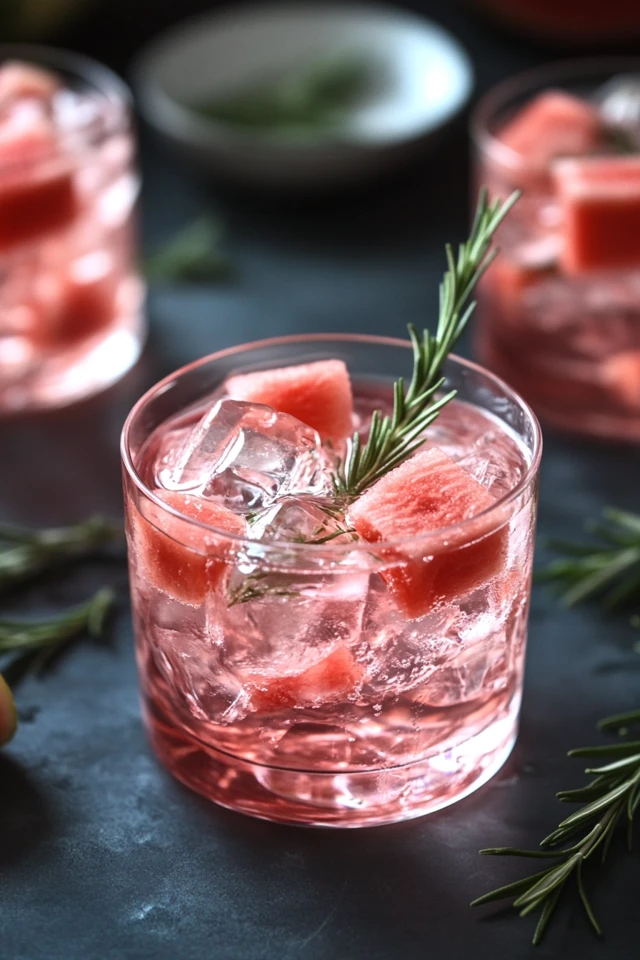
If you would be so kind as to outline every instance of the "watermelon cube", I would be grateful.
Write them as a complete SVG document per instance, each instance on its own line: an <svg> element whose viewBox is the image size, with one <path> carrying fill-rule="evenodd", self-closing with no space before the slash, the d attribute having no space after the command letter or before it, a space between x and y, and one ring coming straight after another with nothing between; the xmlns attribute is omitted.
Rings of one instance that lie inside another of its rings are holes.
<svg viewBox="0 0 640 960"><path fill-rule="evenodd" d="M0 254L18 245L32 242L71 223L76 214L76 198L72 176L67 170L43 175L37 174L0 179Z"/></svg>
<svg viewBox="0 0 640 960"><path fill-rule="evenodd" d="M640 155L629 156L599 157L559 161L554 164L553 170L563 212L563 243L560 266L569 274L581 274L596 270L614 270L635 269L640 267Z"/></svg>
<svg viewBox="0 0 640 960"><path fill-rule="evenodd" d="M195 526L168 513L150 502L145 502L142 514L135 515L132 524L132 539L143 573L155 587L182 603L196 605L203 602L208 592L216 588L225 575L230 542L212 532ZM157 492L164 502L185 516L232 535L243 536L247 531L245 519L232 513L220 504L184 492L163 490Z"/></svg>
<svg viewBox="0 0 640 960"><path fill-rule="evenodd" d="M253 687L252 702L257 710L270 712L280 709L318 705L341 701L354 694L362 679L363 671L346 648L339 648L324 659L300 674L273 678L253 677L251 682Z"/></svg>
<svg viewBox="0 0 640 960"><path fill-rule="evenodd" d="M353 430L353 400L349 374L344 361L333 359L233 376L225 384L231 398L266 405L280 412L289 414L317 431L322 439L339 440L349 436Z"/></svg>
<svg viewBox="0 0 640 960"><path fill-rule="evenodd" d="M0 107L4 107L8 103L17 100L28 98L34 98L50 100L59 88L61 84L55 75L47 71L29 64L17 61L7 61L0 69Z"/></svg>
<svg viewBox="0 0 640 960"><path fill-rule="evenodd" d="M561 91L549 90L536 97L524 107L503 127L498 136L500 142L521 156L529 169L543 172L554 157L562 156L577 156L592 152L603 142L603 125L598 111L594 105Z"/></svg>
<svg viewBox="0 0 640 960"><path fill-rule="evenodd" d="M376 555L399 564L387 567L382 575L400 611L409 619L416 619L424 615L436 605L459 597L488 581L499 573L505 560L508 529L493 517L483 518L480 514L495 505L495 499L483 486L439 449L434 448L418 453L384 476L358 499L349 510L349 518L362 539L372 543L415 537L476 518L465 531L453 531L425 556L419 545L384 547L376 550Z"/></svg>
<svg viewBox="0 0 640 960"><path fill-rule="evenodd" d="M59 345L70 345L99 333L111 323L114 317L116 289L113 276L109 275L84 282L73 277L67 278L62 294L57 318L51 333Z"/></svg>
<svg viewBox="0 0 640 960"><path fill-rule="evenodd" d="M67 226L74 218L77 208L74 180L69 164L57 158L58 144L54 128L42 105L27 102L19 104L0 125L0 253L20 244L32 242L49 233Z"/></svg>
<svg viewBox="0 0 640 960"><path fill-rule="evenodd" d="M626 408L636 413L640 412L640 351L628 351L611 356L605 363L603 367L603 382Z"/></svg>

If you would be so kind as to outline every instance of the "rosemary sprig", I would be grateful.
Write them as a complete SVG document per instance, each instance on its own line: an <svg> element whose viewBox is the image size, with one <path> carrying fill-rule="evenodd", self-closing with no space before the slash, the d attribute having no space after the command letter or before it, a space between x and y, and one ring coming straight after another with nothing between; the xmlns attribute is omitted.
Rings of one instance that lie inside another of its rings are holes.
<svg viewBox="0 0 640 960"><path fill-rule="evenodd" d="M407 390L401 377L394 385L394 407L392 416L384 416L377 410L373 415L368 439L363 448L358 432L354 434L344 461L339 467L334 479L336 497L348 501L354 499L386 473L405 460L421 446L425 439L424 431L437 417L444 406L454 398L456 391L437 396L445 381L442 372L444 362L459 339L475 307L475 302L467 303L475 286L496 255L498 250L490 251L491 242L498 227L519 197L519 192L515 192L505 201L498 199L490 201L486 189L482 189L469 238L459 246L457 259L450 244L445 245L447 268L440 286L439 319L435 336L425 329L421 337L411 324L408 329L413 346L413 374Z"/></svg>
<svg viewBox="0 0 640 960"><path fill-rule="evenodd" d="M37 530L4 524L0 524L0 591L5 591L22 582L34 579L49 570L58 567L63 563L93 556L114 542L123 540L123 529L120 525L99 516L94 516L83 522L66 527Z"/></svg>
<svg viewBox="0 0 640 960"><path fill-rule="evenodd" d="M273 583L268 572L255 572L247 575L238 586L230 590L227 595L227 607L231 607L268 596L290 597L297 596L297 591L293 590L285 584Z"/></svg>
<svg viewBox="0 0 640 960"><path fill-rule="evenodd" d="M233 128L254 133L285 134L295 132L320 132L338 127L344 122L349 112L364 96L370 88L375 77L375 64L370 57L354 54L320 61L274 78L262 78L257 82L217 100L192 104L191 108L202 117Z"/></svg>
<svg viewBox="0 0 640 960"><path fill-rule="evenodd" d="M640 515L608 507L603 512L603 521L588 524L594 539L591 543L580 543L557 541L552 544L562 556L550 562L536 577L540 580L556 583L560 588L563 602L569 606L594 598L600 598L606 609L613 609L634 601L640 606Z"/></svg>
<svg viewBox="0 0 640 960"><path fill-rule="evenodd" d="M204 217L191 222L172 237L167 243L146 259L144 266L145 275L151 282L216 282L228 280L233 274L232 266L222 247L223 229L221 222L211 217Z"/></svg>
<svg viewBox="0 0 640 960"><path fill-rule="evenodd" d="M533 937L534 945L541 941L569 880L573 877L588 920L597 934L602 932L587 895L583 878L584 865L598 849L604 864L616 828L621 820L627 823L627 840L630 849L632 825L640 804L640 740L626 740L631 728L640 724L640 710L605 719L599 723L600 730L617 732L620 739L614 744L574 750L569 753L570 757L596 758L605 765L588 768L585 772L593 778L590 783L579 789L558 793L558 799L564 802L585 804L563 820L551 834L543 840L538 850L525 850L514 848L491 848L480 851L483 855L514 856L556 859L557 863L539 872L499 888L473 901L473 906L510 898L522 917L540 910L539 918ZM579 834L580 838L569 847L562 846Z"/></svg>
<svg viewBox="0 0 640 960"><path fill-rule="evenodd" d="M0 619L0 657L13 655L3 672L9 682L15 682L27 671L41 672L73 640L85 633L92 637L99 637L103 631L109 613L112 608L115 597L113 590L103 586L88 602L72 608L59 615L35 621Z"/></svg>
<svg viewBox="0 0 640 960"><path fill-rule="evenodd" d="M489 200L487 189L480 191L475 217L468 240L459 246L457 259L450 244L445 246L447 265L440 287L438 327L434 336L426 329L420 336L411 324L408 329L413 346L413 372L407 391L402 377L394 383L394 407L392 416L384 416L377 410L373 414L367 443L363 446L357 431L349 442L347 454L332 476L335 502L327 511L329 515L340 513L367 488L414 453L425 441L424 431L437 417L442 409L456 394L456 390L437 396L445 381L442 372L443 363L463 332L475 306L474 302L468 303L471 292L498 252L489 250L495 232L520 195L517 190L506 200ZM279 588L271 589L268 581L262 582L262 575L249 574L242 586L228 594L228 606L244 603L275 593L284 595ZM323 544L343 535L352 535L351 527L346 526L325 536L314 536L306 543Z"/></svg>

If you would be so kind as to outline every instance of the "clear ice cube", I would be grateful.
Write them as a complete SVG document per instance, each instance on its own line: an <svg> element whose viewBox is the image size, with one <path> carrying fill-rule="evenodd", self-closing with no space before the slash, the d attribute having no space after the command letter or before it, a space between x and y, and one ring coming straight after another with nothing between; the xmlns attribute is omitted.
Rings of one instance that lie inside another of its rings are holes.
<svg viewBox="0 0 640 960"><path fill-rule="evenodd" d="M224 637L221 654L224 668L244 685L254 686L275 679L298 675L323 660L340 647L353 647L360 634L369 578L367 573L349 573L338 575L287 575L286 580L286 596L275 593L278 580L270 581L267 574L257 585L265 591L254 600L229 606L225 597L211 597L211 605L207 615L212 631L222 630ZM228 587L231 593L241 585L241 573L235 572Z"/></svg>
<svg viewBox="0 0 640 960"><path fill-rule="evenodd" d="M191 491L207 498L219 499L233 512L252 513L271 503L276 497L295 492L320 492L328 481L324 467L325 455L318 434L295 418L262 405L221 398L187 434L179 451L173 453L171 462L165 463L158 473L158 482L167 489Z"/></svg>
<svg viewBox="0 0 640 960"><path fill-rule="evenodd" d="M349 543L352 539L344 530L347 525L344 517L337 513L334 505L331 501L318 498L285 496L253 518L250 527L250 534L252 538L263 540L282 540L292 542L339 543Z"/></svg>
<svg viewBox="0 0 640 960"><path fill-rule="evenodd" d="M399 695L418 686L457 654L460 644L456 629L457 608L439 606L418 621L406 621L390 600L387 588L379 577L373 575L364 615L360 649L356 655L367 664L364 692L367 696L378 697L381 701L386 697Z"/></svg>

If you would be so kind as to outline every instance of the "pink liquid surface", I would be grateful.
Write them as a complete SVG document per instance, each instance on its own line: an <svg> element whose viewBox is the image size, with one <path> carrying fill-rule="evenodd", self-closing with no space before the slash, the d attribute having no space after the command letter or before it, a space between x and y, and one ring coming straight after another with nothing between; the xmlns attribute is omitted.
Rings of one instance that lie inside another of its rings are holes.
<svg viewBox="0 0 640 960"><path fill-rule="evenodd" d="M178 602L164 587L154 563L167 564L171 558L148 551L149 508L128 502L131 573L145 720L156 752L177 777L218 803L261 817L299 823L350 826L383 823L419 815L449 804L479 786L504 762L516 737L524 658L533 536L534 495L531 489L509 509L507 547L501 569L465 595L437 604L419 619L409 620L401 615L387 589L377 557L372 570L363 557L350 564L282 566L260 554L260 540L228 561L223 578L197 602ZM428 445L439 446L498 498L512 489L528 468L524 449L499 422L463 402L452 402L429 431ZM167 483L167 469L199 417L190 415L165 423L150 439L141 455L140 473L151 487ZM257 570L260 584L286 585L288 595L264 594L245 603L229 601ZM355 426L366 432L370 411L386 397L356 385Z"/></svg>
<svg viewBox="0 0 640 960"><path fill-rule="evenodd" d="M45 89L37 96L10 72L23 70L22 65L0 64L0 410L10 411L62 405L99 390L120 377L137 359L142 339L142 286L133 269L135 204L139 180L133 169L133 143L125 106L95 90L67 87L52 74L43 74Z"/></svg>

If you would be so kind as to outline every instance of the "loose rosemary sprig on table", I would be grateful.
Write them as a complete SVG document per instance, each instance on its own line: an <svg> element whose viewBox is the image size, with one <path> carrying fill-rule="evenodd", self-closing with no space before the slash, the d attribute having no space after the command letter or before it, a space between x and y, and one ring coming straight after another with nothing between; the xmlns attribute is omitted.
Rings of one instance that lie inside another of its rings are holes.
<svg viewBox="0 0 640 960"><path fill-rule="evenodd" d="M221 221L208 216L193 221L180 230L161 247L149 256L144 263L144 274L150 282L178 283L182 282L193 283L210 282L214 283L229 280L233 275L233 269L229 259L224 252L222 244L224 232Z"/></svg>
<svg viewBox="0 0 640 960"><path fill-rule="evenodd" d="M73 640L85 633L94 638L101 636L115 599L114 591L104 586L87 602L50 618L33 621L14 619L0 619L0 658L12 655L9 664L1 671L12 684L27 671L41 672Z"/></svg>
<svg viewBox="0 0 640 960"><path fill-rule="evenodd" d="M437 417L442 409L456 394L455 389L442 396L437 396L445 381L442 372L443 364L462 334L475 307L475 302L467 303L477 283L496 255L498 250L490 251L491 242L498 227L519 197L516 191L506 201L490 200L484 188L480 194L477 208L469 239L460 245L456 259L451 245L446 244L447 269L440 284L438 325L435 335L424 329L421 337L411 324L408 329L413 346L413 373L407 390L401 377L394 385L394 407L392 416L383 416L378 410L373 413L368 440L363 448L358 432L354 435L344 462L339 467L334 480L337 498L352 501L381 477L414 453L425 441L424 431Z"/></svg>
<svg viewBox="0 0 640 960"><path fill-rule="evenodd" d="M584 804L581 808L563 820L551 834L543 840L538 850L523 850L515 848L491 848L480 851L486 855L552 858L558 862L544 870L499 888L473 901L474 906L510 898L522 917L540 910L540 914L533 938L534 945L541 941L569 880L575 878L579 895L588 918L596 933L602 933L586 892L583 875L584 864L599 850L601 854L601 863L605 861L612 838L620 821L626 822L628 845L630 849L633 822L640 805L640 740L629 739L631 730L640 726L640 710L607 718L599 723L600 730L618 732L619 740L613 744L573 750L568 756L603 760L605 765L588 768L585 772L593 778L590 783L579 789L557 793L558 799L563 802ZM568 847L562 846L580 834L579 839Z"/></svg>
<svg viewBox="0 0 640 960"><path fill-rule="evenodd" d="M570 606L589 599L600 598L606 609L613 609L636 601L640 610L640 515L608 507L603 512L603 520L587 525L594 538L591 543L581 543L558 541L552 543L561 556L549 563L536 577L540 580L559 585L563 602Z"/></svg>
<svg viewBox="0 0 640 960"><path fill-rule="evenodd" d="M66 527L37 530L0 523L0 591L5 591L21 583L34 579L42 574L67 562L89 558L102 552L113 543L124 540L122 526L99 516L94 516L83 522Z"/></svg>

